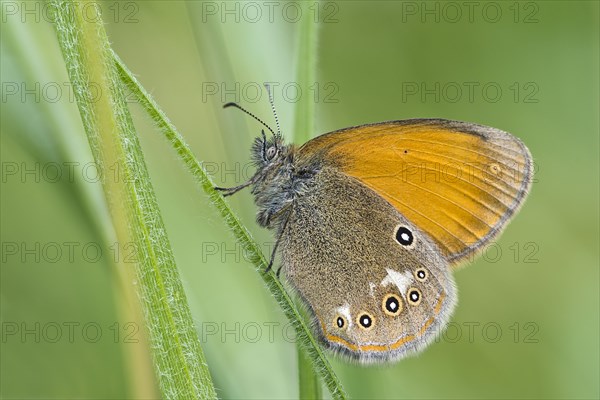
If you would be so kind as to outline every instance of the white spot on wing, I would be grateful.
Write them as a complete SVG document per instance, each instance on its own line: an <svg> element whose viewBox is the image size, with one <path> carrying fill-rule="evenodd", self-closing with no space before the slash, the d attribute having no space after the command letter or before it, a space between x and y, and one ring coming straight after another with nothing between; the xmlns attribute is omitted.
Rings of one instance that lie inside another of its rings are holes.
<svg viewBox="0 0 600 400"><path fill-rule="evenodd" d="M373 297L374 297L374 290L376 286L377 285L371 282L369 284L369 288L370 296Z"/></svg>
<svg viewBox="0 0 600 400"><path fill-rule="evenodd" d="M340 307L337 308L336 311L345 318L347 322L349 327L352 327L353 324L350 312L350 308L348 303L347 302L344 306Z"/></svg>
<svg viewBox="0 0 600 400"><path fill-rule="evenodd" d="M410 271L406 271L403 273L390 269L386 269L388 274L381 282L381 286L387 286L393 284L397 287L401 294L406 295L406 291L413 281L413 276Z"/></svg>

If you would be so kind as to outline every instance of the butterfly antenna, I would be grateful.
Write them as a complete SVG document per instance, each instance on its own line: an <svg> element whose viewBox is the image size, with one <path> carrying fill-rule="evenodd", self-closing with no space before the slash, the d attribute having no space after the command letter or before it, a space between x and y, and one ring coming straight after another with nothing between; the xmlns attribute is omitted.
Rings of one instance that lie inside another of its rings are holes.
<svg viewBox="0 0 600 400"><path fill-rule="evenodd" d="M270 84L266 83L264 84L268 93L270 103L275 120L277 129L277 133L276 136L280 138L281 138L281 131L279 122L275 107L273 98L272 93L270 89Z"/></svg>
<svg viewBox="0 0 600 400"><path fill-rule="evenodd" d="M259 118L252 113L242 107L236 103L232 102L231 102L224 104L223 108L233 107L237 108L242 111L249 115L266 127L274 135L277 136L273 130L264 122Z"/></svg>

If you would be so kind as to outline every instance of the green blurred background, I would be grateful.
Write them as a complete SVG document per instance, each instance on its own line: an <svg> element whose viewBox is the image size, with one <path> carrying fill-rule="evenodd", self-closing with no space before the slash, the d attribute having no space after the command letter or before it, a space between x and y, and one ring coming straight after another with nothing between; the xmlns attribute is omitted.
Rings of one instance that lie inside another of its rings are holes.
<svg viewBox="0 0 600 400"><path fill-rule="evenodd" d="M241 113L220 108L225 101L237 101L274 126L262 82L273 82L276 105L284 134L290 134L296 101L311 97L316 110L315 130L309 137L347 126L393 119L437 117L477 122L510 131L527 143L536 161L536 181L524 208L487 255L455 274L460 294L458 306L447 331L422 354L390 366L362 367L331 358L335 370L352 398L599 398L599 6L597 1L484 2L411 2L389 1L311 2L301 17L319 20L318 81L296 91L297 3L280 2L110 1L100 3L108 35L116 51L158 102L220 185L239 184L251 174L248 149L261 127ZM122 293L111 260L126 256L128 249L103 240L110 228L101 189L89 167L91 156L45 3L2 1L1 52L1 157L2 161L1 228L2 232L0 394L4 398L157 398L140 320L131 317L134 307ZM298 395L296 352L291 328L215 212L167 144L137 105L131 102L145 156L214 382L221 398L293 398ZM247 191L229 201L267 251L273 238L255 224L253 201Z"/></svg>

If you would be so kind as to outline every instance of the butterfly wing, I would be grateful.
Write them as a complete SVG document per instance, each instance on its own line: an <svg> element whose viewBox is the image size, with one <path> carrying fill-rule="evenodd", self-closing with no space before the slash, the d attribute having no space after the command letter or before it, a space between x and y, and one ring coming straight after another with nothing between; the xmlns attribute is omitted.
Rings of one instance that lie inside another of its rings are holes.
<svg viewBox="0 0 600 400"><path fill-rule="evenodd" d="M320 136L306 143L298 152L302 163L309 165L319 160L360 181L394 206L399 212L433 239L451 264L458 264L498 235L523 202L531 185L533 171L531 155L523 143L508 133L494 128L463 122L438 119L419 119L387 122L344 129Z"/></svg>
<svg viewBox="0 0 600 400"><path fill-rule="evenodd" d="M449 318L455 302L454 284L448 265L433 242L388 202L362 183L333 167L322 165L301 195L295 201L280 239L281 257L287 279L306 304L313 317L314 329L325 345L352 358L366 363L399 359L426 346Z"/></svg>

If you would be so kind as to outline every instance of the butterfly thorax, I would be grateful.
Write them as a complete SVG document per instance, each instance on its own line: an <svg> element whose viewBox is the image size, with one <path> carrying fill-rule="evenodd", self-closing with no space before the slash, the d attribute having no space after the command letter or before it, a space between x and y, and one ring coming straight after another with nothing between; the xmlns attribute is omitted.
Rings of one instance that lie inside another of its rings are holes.
<svg viewBox="0 0 600 400"><path fill-rule="evenodd" d="M308 191L313 177L316 172L316 168L307 169L299 167L295 161L296 146L289 144L285 144L280 136L276 136L269 140L263 137L256 139L252 149L252 157L257 169L252 190L258 210L257 215L257 221L261 226L269 228L279 228L281 224L290 211L294 201Z"/></svg>

